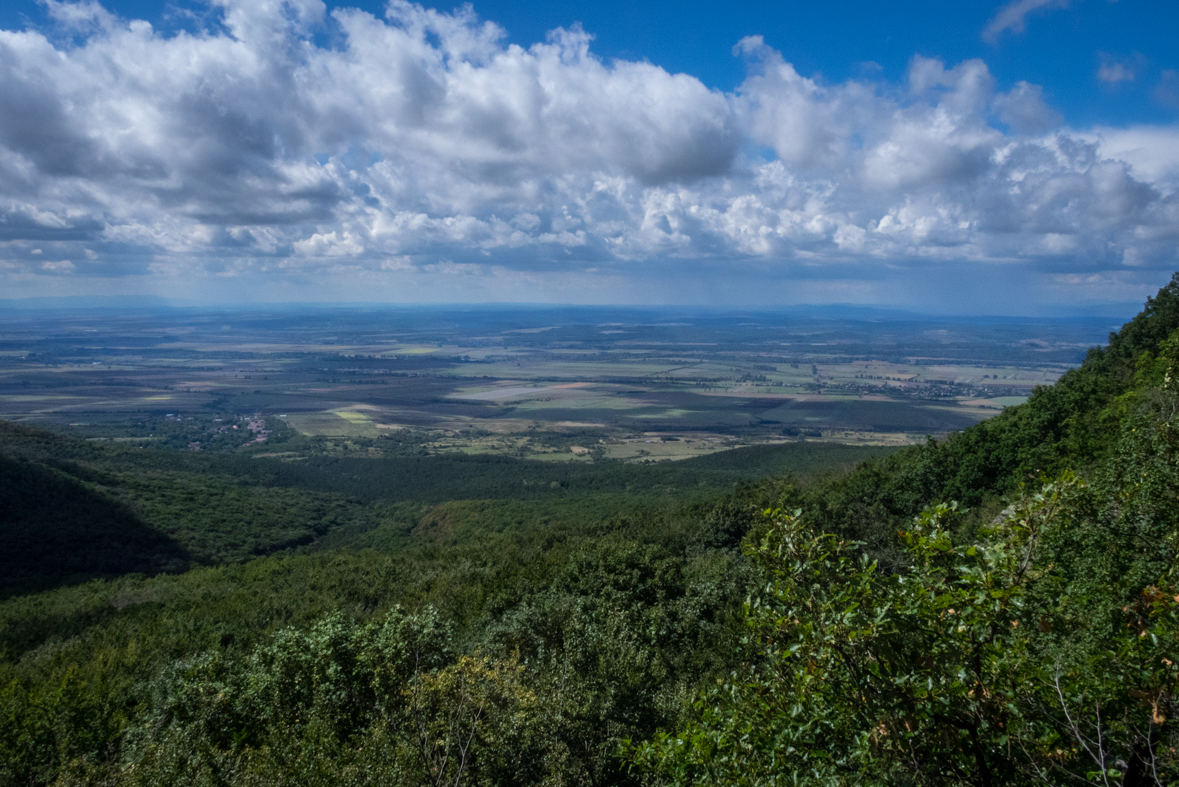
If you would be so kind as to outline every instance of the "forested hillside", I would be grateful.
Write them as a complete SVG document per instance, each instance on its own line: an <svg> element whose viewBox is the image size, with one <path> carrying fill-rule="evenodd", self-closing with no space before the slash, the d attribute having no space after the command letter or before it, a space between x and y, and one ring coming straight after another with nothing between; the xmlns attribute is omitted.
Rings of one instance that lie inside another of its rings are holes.
<svg viewBox="0 0 1179 787"><path fill-rule="evenodd" d="M181 453L74 440L39 429L0 422L0 506L4 511L5 548L0 556L0 596L132 573L178 572L193 567L241 562L278 552L380 544L386 547L454 543L481 534L551 527L568 533L647 508L664 510L710 499L740 481L765 474L833 472L887 449L804 443L750 447L675 463L637 465L612 462L590 464L523 461L506 457L453 454L355 458L311 454L290 462L258 455Z"/></svg>
<svg viewBox="0 0 1179 787"><path fill-rule="evenodd" d="M278 460L184 455L89 444L2 424L6 601L0 604L0 783L9 784L902 784L1170 784L1179 779L1175 693L1179 690L1179 511L1179 276L1078 369L1021 405L952 437L871 459L845 448L804 445L754 449L664 465L564 465L452 457Z"/></svg>
<svg viewBox="0 0 1179 787"><path fill-rule="evenodd" d="M681 701L726 651L748 574L736 550L753 514L734 493L735 482L768 474L835 474L884 449L803 443L753 447L666 464L567 464L494 457L404 455L372 459L311 455L293 462L254 455L180 453L77 440L26 427L0 423L4 551L0 611L0 781L17 785L127 778L147 784L225 779L306 780L312 766L333 784L344 754L375 729L373 672L394 646L382 639L359 665L340 650L338 636L363 638L389 620L431 621L433 665L446 672L460 656L480 653L493 665L512 658L513 670L492 672L517 682L558 716L528 717L527 735L546 751L527 771L605 783L622 778L618 743L629 734L651 735L684 705ZM169 744L140 737L161 722L161 695L193 660L216 658L239 679L264 649L299 636L296 650L347 683L330 688L360 702L329 749L303 749L303 721L320 712L308 706L270 724L253 710L223 722L251 735L222 750L222 734L167 725ZM418 773L426 754L402 736L389 741L388 762L364 778L380 784ZM305 638L327 630L338 632L318 645ZM406 686L393 682L381 690L399 692ZM272 749L284 737L285 754ZM269 750L278 760L256 759Z"/></svg>
<svg viewBox="0 0 1179 787"><path fill-rule="evenodd" d="M1179 697L1179 426L1179 273L1143 312L1054 386L1038 390L1028 403L956 436L877 460L816 489L797 491L765 514L745 543L759 585L746 604L740 663L697 699L691 722L630 750L652 778L673 783L756 784L1077 784L1167 785L1179 783Z"/></svg>

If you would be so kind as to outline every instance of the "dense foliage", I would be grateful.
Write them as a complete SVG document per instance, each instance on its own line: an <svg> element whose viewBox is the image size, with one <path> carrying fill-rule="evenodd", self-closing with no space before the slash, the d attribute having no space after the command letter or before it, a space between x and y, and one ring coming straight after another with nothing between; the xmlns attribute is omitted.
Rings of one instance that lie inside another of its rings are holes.
<svg viewBox="0 0 1179 787"><path fill-rule="evenodd" d="M491 456L398 456L368 459L311 455L292 462L248 454L201 455L73 440L38 429L0 422L0 506L5 549L0 551L0 596L133 572L149 574L248 560L301 547L318 550L348 545L392 548L420 542L453 543L485 533L553 526L576 530L640 509L663 509L713 497L756 472L812 472L847 467L884 449L808 443L749 447L672 464L651 465L555 463Z"/></svg>
<svg viewBox="0 0 1179 787"><path fill-rule="evenodd" d="M370 460L310 459L294 465L259 458L181 454L78 441L23 427L3 425L5 471L18 474L2 488L9 599L0 609L0 783L39 784L112 780L148 783L313 780L360 769L354 780L416 779L435 755L420 745L418 727L433 728L464 706L469 679L501 699L532 698L509 714L539 749L547 779L572 783L626 782L618 754L620 740L671 725L702 676L715 671L736 628L735 605L750 575L736 550L751 520L746 504L723 489L762 464L832 470L872 452L846 447L801 444L741 450L671 465L560 465L497 458L415 457ZM398 652L385 637L391 615L437 622L439 651L412 671L378 677ZM498 719L480 710L464 778L508 778L488 764ZM258 715L258 695L243 688L268 682L279 695L293 686L318 686L307 701L290 699L293 715ZM401 712L406 692L420 691L416 716ZM206 703L199 686L212 680L224 699ZM339 718L338 697L361 704ZM299 658L273 656L280 642ZM464 500L472 491L501 496ZM537 766L518 777L529 783Z"/></svg>
<svg viewBox="0 0 1179 787"><path fill-rule="evenodd" d="M880 785L1167 784L1178 781L1176 701L1179 681L1179 276L1108 344L1024 405L957 435L866 461L849 474L833 471L857 458L852 449L797 446L745 450L672 465L548 464L497 458L396 455L371 459L310 454L301 461L178 453L82 442L2 424L6 602L0 603L0 784L746 784ZM755 474L772 479L732 487Z"/></svg>
<svg viewBox="0 0 1179 787"><path fill-rule="evenodd" d="M935 504L900 526L889 572L860 545L814 527L827 509L811 500L813 513L769 510L746 550L764 584L748 601L741 664L698 700L693 722L634 750L637 763L673 783L859 785L864 784L995 785L1080 783L1166 786L1179 781L1179 664L1179 395L1179 319L1174 282L1147 311L1154 323L1137 321L1062 384L1063 393L1040 392L1025 409L962 438L885 460L891 472L872 466L832 485L841 492L883 477L874 502L931 480L921 472L932 453L941 456L937 481L952 489L969 447L1030 432L1043 438L1025 453L996 454L991 464L1011 479L1032 461L1056 471L1070 460L1087 471L1087 481L1064 469L1055 478L1022 485L1012 504L983 526L968 527L957 502ZM1072 416L1061 417L1052 404L1080 389ZM1137 337L1166 338L1131 355L1124 348ZM900 512L875 510L877 528ZM976 485L974 499L1002 489Z"/></svg>
<svg viewBox="0 0 1179 787"><path fill-rule="evenodd" d="M1179 778L1174 722L1179 675L1179 573L1176 569L1179 528L1173 514L1141 520L1134 511L1110 517L1090 489L1067 474L1021 502L973 542L956 543L947 528L957 510L944 504L924 513L902 536L912 567L887 575L846 543L807 528L798 518L773 511L767 534L749 552L770 582L749 604L745 664L698 704L699 719L676 734L665 734L638 752L639 761L679 783L750 784L894 784L983 785L1081 782L1167 785Z"/></svg>
<svg viewBox="0 0 1179 787"><path fill-rule="evenodd" d="M725 511L687 515L682 520L616 523L596 534L564 535L552 531L482 539L442 549L425 546L391 554L361 549L260 560L179 575L94 582L10 601L0 609L5 665L1 671L0 772L10 783L142 778L145 783L281 782L295 773L299 784L353 763L363 773L355 779L386 783L391 774L421 774L424 758L414 725L444 725L467 701L449 682L472 677L509 681L504 691L520 692L522 706L553 715L526 718L529 739L543 746L550 778L570 783L614 783L625 776L617 759L618 742L672 724L702 675L713 672L735 629L731 599L741 597L748 574L733 552L706 546L726 539ZM387 642L391 611L397 620L438 621L438 646L428 660L414 660L415 669L385 674L400 652ZM258 716L254 686L265 684L268 698L307 686L309 694L286 697L288 711ZM487 730L501 722L488 711L479 717L472 763L493 756L483 750L500 733ZM415 717L390 710L409 692L429 688Z"/></svg>

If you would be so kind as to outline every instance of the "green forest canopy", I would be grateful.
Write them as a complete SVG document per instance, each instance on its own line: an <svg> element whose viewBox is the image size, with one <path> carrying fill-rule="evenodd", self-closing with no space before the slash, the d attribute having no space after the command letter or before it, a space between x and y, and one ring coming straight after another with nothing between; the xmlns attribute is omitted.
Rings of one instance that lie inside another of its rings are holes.
<svg viewBox="0 0 1179 787"><path fill-rule="evenodd" d="M27 523L45 521L39 539L24 529L29 556L69 528L123 531L144 563L126 565L113 549L89 582L12 595L0 608L0 782L8 784L915 784L1170 784L1179 780L1176 715L1179 684L1179 513L1179 275L1103 348L1024 404L952 437L864 461L853 472L800 481L784 475L733 489L712 476L686 501L674 481L573 478L498 502L397 498L374 493L361 464L335 484L254 465L218 477L211 466L133 466L74 455L66 442L37 454L29 431L0 466ZM67 504L47 510L40 491L65 483ZM188 500L148 492L176 483ZM154 522L187 523L164 533Z"/></svg>

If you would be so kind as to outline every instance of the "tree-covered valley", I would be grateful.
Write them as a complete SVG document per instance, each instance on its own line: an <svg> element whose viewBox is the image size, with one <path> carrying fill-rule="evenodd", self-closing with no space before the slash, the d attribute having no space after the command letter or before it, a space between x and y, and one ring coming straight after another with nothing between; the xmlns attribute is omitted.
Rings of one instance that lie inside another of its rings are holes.
<svg viewBox="0 0 1179 787"><path fill-rule="evenodd" d="M873 785L1175 784L1179 777L1179 509L1179 274L1139 314L1053 384L1037 387L1027 402L951 435L902 449L811 441L752 446L664 464L545 462L505 456L429 453L384 436L341 453L276 422L267 449L184 452L0 422L0 595L0 783L15 785L531 785L734 784Z"/></svg>

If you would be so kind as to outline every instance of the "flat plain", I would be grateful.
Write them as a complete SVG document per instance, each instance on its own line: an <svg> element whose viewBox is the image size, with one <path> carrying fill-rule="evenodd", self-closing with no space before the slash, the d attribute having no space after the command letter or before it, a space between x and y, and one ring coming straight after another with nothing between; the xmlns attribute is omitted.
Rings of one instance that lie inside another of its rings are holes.
<svg viewBox="0 0 1179 787"><path fill-rule="evenodd" d="M244 428L248 421L328 440L336 450L381 451L382 438L409 437L426 453L488 453L568 461L681 459L744 445L800 441L896 446L959 430L1023 401L1039 385L1051 383L1118 325L1112 318L943 320L856 309L734 313L675 310L596 308L261 307L234 311L185 309L0 312L0 419L46 426L92 439L148 442L168 433L195 451L264 443L265 435Z"/></svg>

